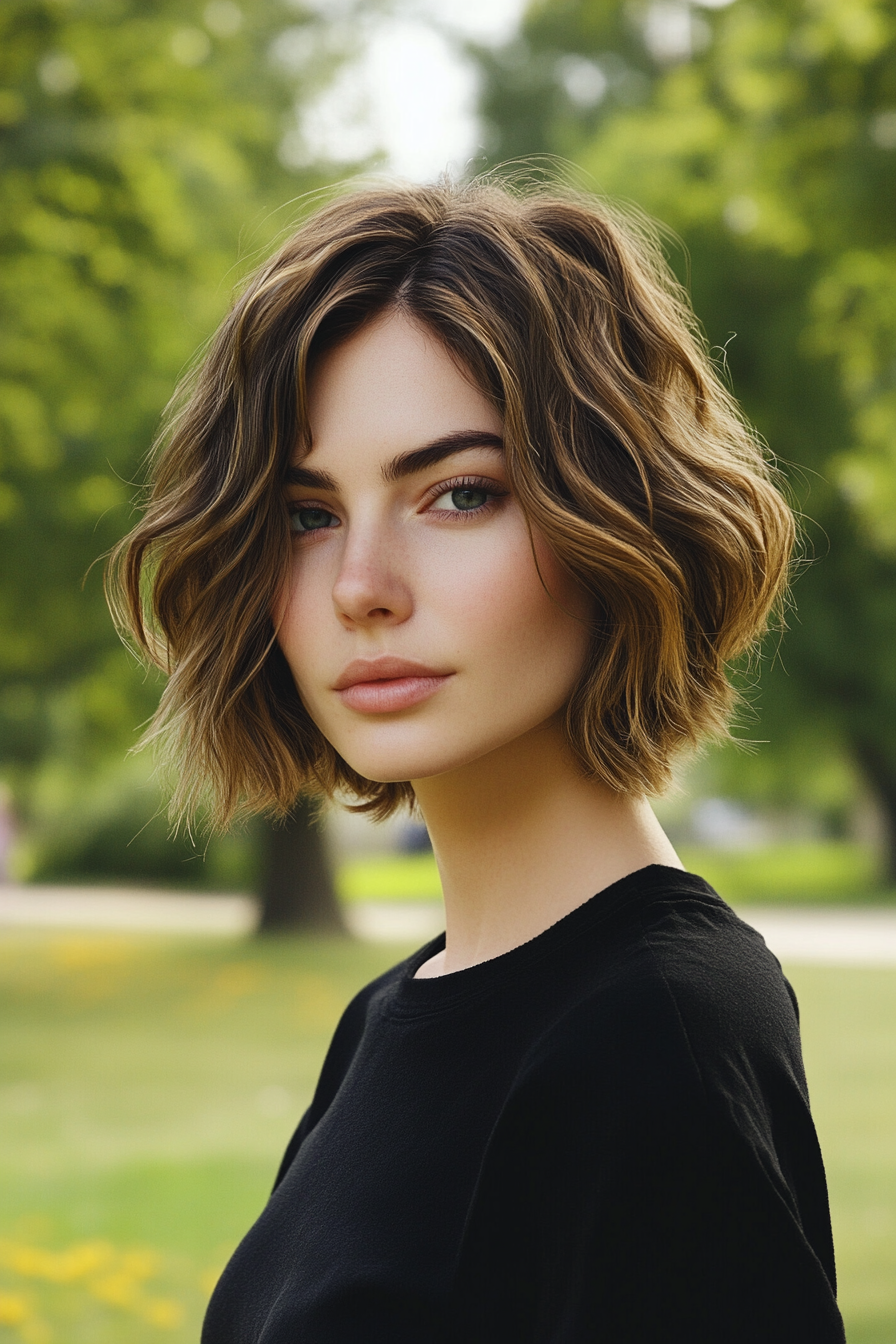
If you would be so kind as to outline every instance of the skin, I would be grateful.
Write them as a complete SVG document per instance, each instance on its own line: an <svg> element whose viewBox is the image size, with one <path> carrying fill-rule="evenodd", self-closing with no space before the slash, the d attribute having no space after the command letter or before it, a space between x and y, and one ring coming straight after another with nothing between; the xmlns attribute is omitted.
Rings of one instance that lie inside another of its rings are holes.
<svg viewBox="0 0 896 1344"><path fill-rule="evenodd" d="M446 903L446 949L420 968L419 977L447 974L500 955L537 935L611 883L649 863L682 866L645 799L614 793L582 776L563 741L563 710L587 654L590 601L528 524L510 489L499 446L502 419L433 333L403 313L390 311L372 320L318 363L309 384L310 452L302 460L288 494L295 529L289 579L274 613L281 645L305 705L320 730L355 771L378 782L411 780L433 843ZM338 689L354 660L408 659L434 675ZM400 475L402 457L451 435L464 435L470 445L407 472ZM392 692L401 700L418 696L416 703L388 708Z"/></svg>

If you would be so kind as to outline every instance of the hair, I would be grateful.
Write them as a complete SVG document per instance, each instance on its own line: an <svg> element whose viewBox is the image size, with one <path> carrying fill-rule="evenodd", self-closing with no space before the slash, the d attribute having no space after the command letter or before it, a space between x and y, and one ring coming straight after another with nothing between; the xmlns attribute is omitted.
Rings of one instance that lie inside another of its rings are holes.
<svg viewBox="0 0 896 1344"><path fill-rule="evenodd" d="M307 412L310 363L391 308L413 317L438 337L503 416L508 480L529 522L593 599L595 615L588 657L565 710L567 742L584 773L618 791L656 794L668 784L675 754L710 737L724 736L736 697L725 670L760 638L784 591L795 526L770 462L714 368L684 294L646 222L625 222L608 206L554 187L517 189L482 179L471 184L368 185L327 202L252 276L170 408L157 448L144 517L114 551L109 576L112 605L124 629L170 677L147 739L161 739L176 770L173 812L190 818L203 803L213 825L224 826L239 812L287 813L302 793L337 794L381 819L414 797L410 783L375 783L356 774L323 736L304 708L276 638L271 609L286 577L291 549L284 481L292 458L310 447Z"/></svg>

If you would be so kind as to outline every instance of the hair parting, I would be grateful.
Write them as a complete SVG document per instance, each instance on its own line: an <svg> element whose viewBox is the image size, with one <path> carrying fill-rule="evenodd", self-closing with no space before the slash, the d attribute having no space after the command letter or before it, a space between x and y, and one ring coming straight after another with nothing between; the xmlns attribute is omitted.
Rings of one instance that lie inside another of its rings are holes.
<svg viewBox="0 0 896 1344"><path fill-rule="evenodd" d="M784 598L795 525L776 472L711 362L687 302L648 226L624 221L606 205L557 188L514 190L486 179L464 185L372 186L338 196L320 208L248 282L173 404L154 454L151 489L143 517L112 555L107 588L121 627L169 677L149 738L160 744L175 777L173 813L189 820L202 805L218 827L244 811L287 813L301 792L354 798L353 806L381 818L414 799L410 783L377 783L360 777L341 759L307 715L278 644L270 613L287 573L290 537L284 487L290 463L308 445L307 386L316 359L389 307L403 310L437 336L502 415L509 481L531 525L594 599L596 614L587 663L566 709L567 740L583 772L622 792L657 793L667 785L674 756L726 731L736 697L726 673L732 662L754 646Z"/></svg>

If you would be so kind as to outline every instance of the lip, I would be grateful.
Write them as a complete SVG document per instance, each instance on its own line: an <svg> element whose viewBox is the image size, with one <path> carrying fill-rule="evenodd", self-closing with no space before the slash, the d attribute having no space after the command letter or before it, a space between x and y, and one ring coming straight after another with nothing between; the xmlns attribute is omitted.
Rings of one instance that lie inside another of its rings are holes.
<svg viewBox="0 0 896 1344"><path fill-rule="evenodd" d="M387 713L409 708L430 698L453 676L452 672L445 673L414 661L386 656L372 660L358 659L350 663L335 682L333 689L347 707L364 713Z"/></svg>

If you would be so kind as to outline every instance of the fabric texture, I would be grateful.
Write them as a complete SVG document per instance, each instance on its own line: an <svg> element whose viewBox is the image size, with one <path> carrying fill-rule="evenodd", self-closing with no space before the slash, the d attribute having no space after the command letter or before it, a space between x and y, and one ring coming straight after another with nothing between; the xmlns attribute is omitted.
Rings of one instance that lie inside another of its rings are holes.
<svg viewBox="0 0 896 1344"><path fill-rule="evenodd" d="M345 1010L326 1058L314 1099L287 1149L271 1199L229 1263L209 1304L202 1344L698 1344L843 1344L824 1170L808 1103L794 994L759 934L743 923L701 878L653 865L616 882L537 937L500 957L454 974L417 981L414 971L445 944L438 938L364 989Z"/></svg>

